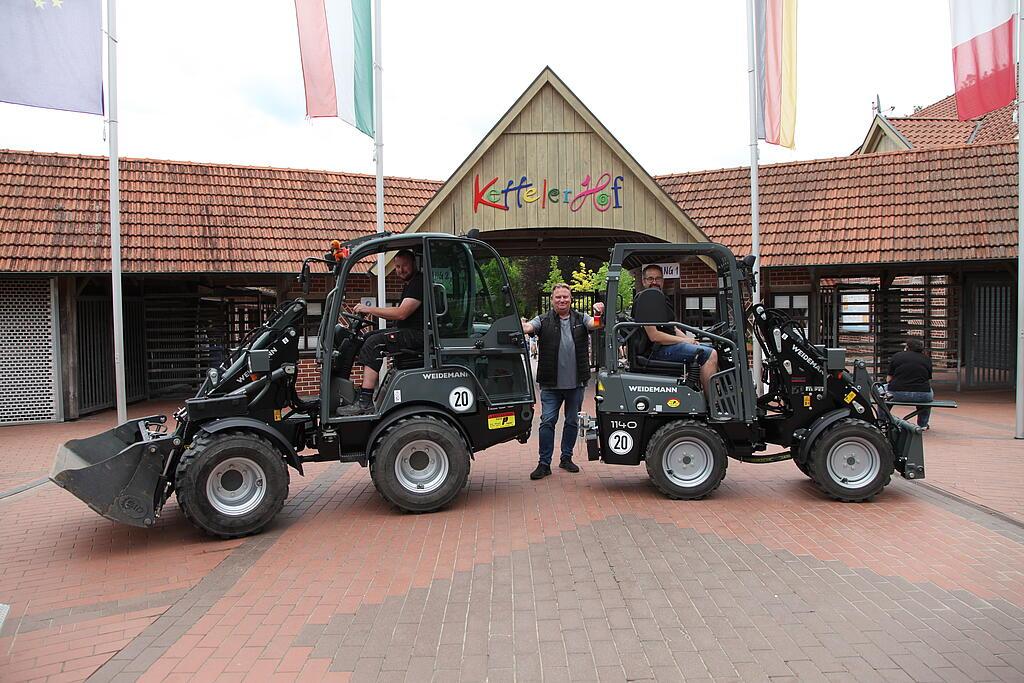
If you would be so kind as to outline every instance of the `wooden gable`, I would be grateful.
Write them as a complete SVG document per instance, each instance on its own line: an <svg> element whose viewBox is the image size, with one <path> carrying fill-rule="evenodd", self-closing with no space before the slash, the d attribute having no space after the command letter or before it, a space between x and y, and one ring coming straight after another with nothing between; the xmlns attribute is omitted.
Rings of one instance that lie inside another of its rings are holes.
<svg viewBox="0 0 1024 683"><path fill-rule="evenodd" d="M863 154L870 153L909 150L913 146L888 121L885 117L876 114L861 146L857 153Z"/></svg>
<svg viewBox="0 0 1024 683"><path fill-rule="evenodd" d="M634 233L636 241L694 242L709 239L549 68L545 68L530 86L409 225L408 232L441 232L461 235L474 227L483 233L513 230L543 231L549 239L599 237Z"/></svg>

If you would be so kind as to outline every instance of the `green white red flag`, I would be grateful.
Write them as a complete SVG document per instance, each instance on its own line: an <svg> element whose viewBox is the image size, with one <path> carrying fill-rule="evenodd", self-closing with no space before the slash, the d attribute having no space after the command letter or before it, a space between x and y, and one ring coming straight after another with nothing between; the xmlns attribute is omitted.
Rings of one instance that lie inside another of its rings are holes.
<svg viewBox="0 0 1024 683"><path fill-rule="evenodd" d="M372 18L370 0L295 0L301 60L305 87L307 113L309 117L338 117L370 136L374 136L374 111L372 48Z"/></svg>

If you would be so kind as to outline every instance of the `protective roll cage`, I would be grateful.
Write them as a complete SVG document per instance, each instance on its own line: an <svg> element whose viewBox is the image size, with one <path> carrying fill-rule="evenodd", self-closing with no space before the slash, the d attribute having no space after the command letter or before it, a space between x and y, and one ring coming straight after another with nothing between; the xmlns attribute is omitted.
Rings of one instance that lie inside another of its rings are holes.
<svg viewBox="0 0 1024 683"><path fill-rule="evenodd" d="M752 265L750 258L741 262L723 245L712 243L672 245L645 243L626 243L617 245L613 248L608 270L607 288L606 317L615 322L611 332L605 335L605 370L610 373L617 372L618 346L621 333L627 341L645 325L644 321L629 320L628 311L619 310L619 285L623 268L629 269L663 258L675 259L681 256L692 256L713 260L720 283L716 293L720 310L726 313L722 323L732 323L732 330L722 330L720 334L675 321L658 325L669 325L685 330L698 337L707 338L730 349L733 355L733 367L723 372L731 372L739 390L741 414L734 416L741 421L750 422L757 418L757 409L753 384L748 367L745 336L749 310L743 310L741 283L746 283L748 287L754 287Z"/></svg>
<svg viewBox="0 0 1024 683"><path fill-rule="evenodd" d="M508 275L500 256L491 246L475 237L477 231L473 230L466 237L442 233L398 234L376 234L362 237L340 244L333 253L326 254L324 258L308 258L304 260L300 280L308 284L309 263L317 262L327 264L335 278L335 285L326 296L318 336L317 359L320 363L321 387L330 388L331 363L327 362L334 350L335 336L329 333L329 325L339 317L343 297L337 294L345 292L345 286L355 264L365 257L380 253L408 248L418 248L423 260L424 271L428 268L426 243L430 240L449 240L465 244L471 248L482 248L495 256L504 281L508 283ZM433 325L428 321L428 329L424 335L423 359L425 367L438 367L438 349L430 338ZM329 401L321 400L320 411L320 424L325 425L332 423L329 407ZM428 302L424 301L424 317L427 322L434 312ZM425 298L435 290L433 286L424 288Z"/></svg>

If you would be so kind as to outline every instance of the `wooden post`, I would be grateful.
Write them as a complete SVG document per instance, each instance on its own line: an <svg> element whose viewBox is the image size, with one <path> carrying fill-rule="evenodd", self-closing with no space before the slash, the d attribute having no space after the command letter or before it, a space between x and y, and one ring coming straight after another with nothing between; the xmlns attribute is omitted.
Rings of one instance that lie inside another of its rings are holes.
<svg viewBox="0 0 1024 683"><path fill-rule="evenodd" d="M276 305L280 305L289 298L289 293L294 280L289 276L278 276L275 286L276 298Z"/></svg>
<svg viewBox="0 0 1024 683"><path fill-rule="evenodd" d="M820 304L820 277L816 268L812 267L809 270L811 289L808 302L808 327L809 341L813 344L819 344L821 339L820 328L821 307Z"/></svg>
<svg viewBox="0 0 1024 683"><path fill-rule="evenodd" d="M58 300L60 324L60 345L61 373L63 388L64 419L77 419L80 415L79 409L77 319L78 282L76 276L60 276L58 280Z"/></svg>

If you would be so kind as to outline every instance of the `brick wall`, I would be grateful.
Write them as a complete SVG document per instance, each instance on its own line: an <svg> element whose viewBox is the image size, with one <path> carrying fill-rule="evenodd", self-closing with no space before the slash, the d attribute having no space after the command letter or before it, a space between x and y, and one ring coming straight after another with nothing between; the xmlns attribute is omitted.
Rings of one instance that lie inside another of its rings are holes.
<svg viewBox="0 0 1024 683"><path fill-rule="evenodd" d="M700 289L715 289L717 285L715 272L702 262L694 260L681 264L680 271L680 277L677 286L679 290ZM671 281L665 284L670 285Z"/></svg>
<svg viewBox="0 0 1024 683"><path fill-rule="evenodd" d="M313 395L319 393L320 379L319 366L316 361L314 351L304 352L300 360L296 385L297 393L301 395ZM376 297L376 278L368 275L355 275L350 277L347 284L344 304L348 309L359 303L362 297ZM334 283L334 278L326 275L317 275L312 280L307 300L312 303L324 303L328 290ZM392 274L387 277L385 282L386 302L389 306L398 304L404 283ZM362 383L362 367L357 365L353 370L352 379L357 386ZM301 290L293 288L288 292L288 296L298 296Z"/></svg>
<svg viewBox="0 0 1024 683"><path fill-rule="evenodd" d="M762 274L762 280L770 291L809 291L811 287L811 280L809 270L804 268L783 268L767 270Z"/></svg>

